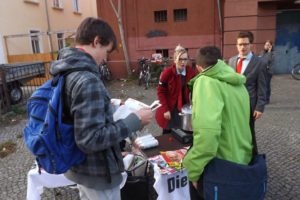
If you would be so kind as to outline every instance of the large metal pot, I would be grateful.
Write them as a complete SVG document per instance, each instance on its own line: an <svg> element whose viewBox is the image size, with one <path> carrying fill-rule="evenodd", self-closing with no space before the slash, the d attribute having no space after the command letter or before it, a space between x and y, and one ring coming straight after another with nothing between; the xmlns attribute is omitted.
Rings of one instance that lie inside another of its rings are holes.
<svg viewBox="0 0 300 200"><path fill-rule="evenodd" d="M190 131L190 132L194 131L192 129L192 105L188 104L187 104L182 107L181 113L178 114L181 116L181 129L185 131Z"/></svg>

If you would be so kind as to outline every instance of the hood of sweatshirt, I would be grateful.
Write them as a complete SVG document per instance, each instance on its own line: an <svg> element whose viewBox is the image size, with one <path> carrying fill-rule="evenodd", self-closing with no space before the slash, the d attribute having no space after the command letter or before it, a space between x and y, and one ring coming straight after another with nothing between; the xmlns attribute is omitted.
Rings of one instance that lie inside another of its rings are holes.
<svg viewBox="0 0 300 200"><path fill-rule="evenodd" d="M85 52L79 49L75 48L65 48L59 51L59 59L51 63L50 72L50 74L54 76L60 73L62 73L69 70L85 70L97 73L99 73L99 70L97 65L95 61L92 57L92 56Z"/></svg>
<svg viewBox="0 0 300 200"><path fill-rule="evenodd" d="M240 85L245 84L246 80L246 77L243 75L237 73L229 66L223 61L222 60L218 60L218 62L214 65L206 69L193 78L188 84L189 88L192 88L195 81L195 80L201 76L207 76L232 85Z"/></svg>

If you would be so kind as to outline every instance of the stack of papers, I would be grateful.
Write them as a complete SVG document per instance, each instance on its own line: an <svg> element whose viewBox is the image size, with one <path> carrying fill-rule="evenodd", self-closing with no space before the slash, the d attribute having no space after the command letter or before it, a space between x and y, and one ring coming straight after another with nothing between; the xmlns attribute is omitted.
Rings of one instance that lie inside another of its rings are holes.
<svg viewBox="0 0 300 200"><path fill-rule="evenodd" d="M180 169L182 168L182 161L187 151L187 149L178 149L180 150L168 151L161 151L160 153L169 166L173 168Z"/></svg>
<svg viewBox="0 0 300 200"><path fill-rule="evenodd" d="M136 111L141 109L142 108L151 108L152 112L153 111L162 105L159 102L159 100L155 100L150 106L144 103L134 99L130 98L129 98L123 103L125 104L118 107L116 107L116 110L113 115L114 121L118 121L117 120L126 118L129 114ZM115 100L111 102L114 104L117 101Z"/></svg>
<svg viewBox="0 0 300 200"><path fill-rule="evenodd" d="M159 167L159 172L162 174L172 174L178 171L174 168L169 167L169 166L166 162L162 156L163 155L157 155L155 156L154 156L148 159L153 165L157 165L158 169Z"/></svg>
<svg viewBox="0 0 300 200"><path fill-rule="evenodd" d="M138 137L135 139L135 143L142 149L146 149L158 146L158 140L154 138L152 134L148 134L148 135Z"/></svg>
<svg viewBox="0 0 300 200"><path fill-rule="evenodd" d="M183 159L189 148L190 147L184 147L184 148L176 150L170 151L161 151L159 155L149 158L148 159L151 163L155 165L159 168L159 172L162 174L170 174L174 173L183 169L182 162Z"/></svg>
<svg viewBox="0 0 300 200"><path fill-rule="evenodd" d="M124 104L132 110L134 111L138 110L142 108L151 108L152 112L153 111L158 108L158 107L162 105L159 102L159 100L155 100L150 106L144 103L134 99L130 98L128 98L125 102Z"/></svg>

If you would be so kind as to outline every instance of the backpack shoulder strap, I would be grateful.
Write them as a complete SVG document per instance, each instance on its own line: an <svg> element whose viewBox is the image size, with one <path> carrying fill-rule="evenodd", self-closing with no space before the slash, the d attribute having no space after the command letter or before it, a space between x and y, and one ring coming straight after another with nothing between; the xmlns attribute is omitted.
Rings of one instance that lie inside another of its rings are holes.
<svg viewBox="0 0 300 200"><path fill-rule="evenodd" d="M65 98L65 92L64 94L65 88L65 78L62 83L61 88L61 100L63 109L62 112L62 119L64 123L68 123L69 124L73 123L73 119L71 115L70 114L68 106L66 103ZM51 85L54 86L55 86L58 84L59 80L62 76L64 78L68 75L74 72L83 71L85 71L94 72L88 69L80 68L75 68L73 69L67 70L63 72L59 73L53 77Z"/></svg>
<svg viewBox="0 0 300 200"><path fill-rule="evenodd" d="M57 74L54 76L53 77L52 82L52 86L56 86L60 77L63 77L61 76L65 77L70 74L74 72L83 71L85 71L94 72L88 69L78 68L76 68L74 69L67 70Z"/></svg>

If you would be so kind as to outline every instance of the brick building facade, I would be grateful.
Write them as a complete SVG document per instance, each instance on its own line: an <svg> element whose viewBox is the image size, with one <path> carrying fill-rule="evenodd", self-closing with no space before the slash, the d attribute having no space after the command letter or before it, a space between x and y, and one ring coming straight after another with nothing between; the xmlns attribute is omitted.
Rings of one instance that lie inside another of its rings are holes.
<svg viewBox="0 0 300 200"><path fill-rule="evenodd" d="M300 40L294 35L300 32L300 0L191 0L166 0L162 1L154 0L127 0L122 2L122 13L125 36L131 65L134 70L137 66L137 59L144 57L150 58L151 54L158 52L162 53L168 57L173 57L173 50L176 45L180 44L188 49L191 58L194 58L197 49L205 45L215 45L221 48L224 58L227 59L237 53L235 44L237 33L241 30L249 30L253 32L254 36L254 40L253 49L254 53L259 53L263 46L265 40L269 39L274 41L276 48L277 65L273 68L279 73L287 73L291 65L298 62L300 47ZM118 28L117 19L108 0L97 0L97 6L98 16L109 22L113 27L117 35L119 43L119 51L111 54L109 65L115 77L115 78L126 77L126 70L124 56ZM290 27L294 27L292 31L284 31Z"/></svg>

